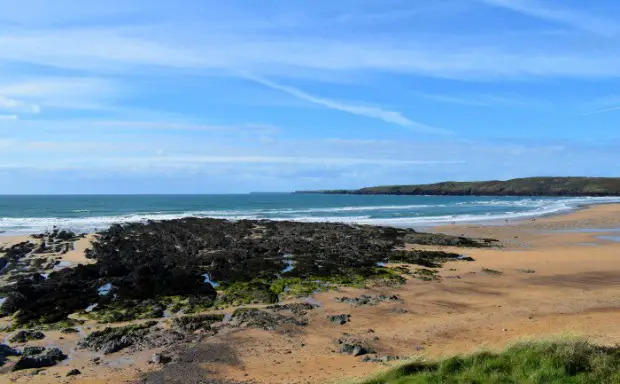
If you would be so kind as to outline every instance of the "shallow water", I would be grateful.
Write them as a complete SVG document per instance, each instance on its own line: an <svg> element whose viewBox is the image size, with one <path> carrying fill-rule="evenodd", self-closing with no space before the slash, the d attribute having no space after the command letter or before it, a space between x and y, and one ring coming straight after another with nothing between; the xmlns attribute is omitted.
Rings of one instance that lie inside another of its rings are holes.
<svg viewBox="0 0 620 384"><path fill-rule="evenodd" d="M611 241L616 242L620 242L620 236L609 236L603 235L601 236L597 236L598 239Z"/></svg>

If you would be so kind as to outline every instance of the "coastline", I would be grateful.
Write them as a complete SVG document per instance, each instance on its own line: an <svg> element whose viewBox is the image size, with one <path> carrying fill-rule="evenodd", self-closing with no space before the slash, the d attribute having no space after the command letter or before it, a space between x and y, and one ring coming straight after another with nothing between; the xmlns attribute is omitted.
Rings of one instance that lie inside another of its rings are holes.
<svg viewBox="0 0 620 384"><path fill-rule="evenodd" d="M309 314L309 323L303 332L283 335L275 332L256 329L240 329L215 335L204 347L233 346L234 360L206 361L201 365L218 378L240 382L251 380L263 384L288 384L296 382L322 383L368 375L386 367L382 364L360 362L360 358L334 353L335 341L345 333L355 335L371 335L379 354L395 356L437 357L455 353L467 353L483 347L497 349L521 339L550 337L569 333L586 337L600 345L620 344L620 266L617 262L620 243L597 237L620 227L620 204L595 204L580 207L570 212L494 225L470 223L434 227L434 231L458 235L498 238L502 243L502 247L467 250L433 246L416 246L417 249L453 250L473 258L475 262L449 262L439 272L440 280L431 282L409 279L403 286L368 289L343 288L339 291L322 292L313 295L313 300L322 306ZM54 383L71 368L78 368L84 373L78 380L93 383L130 383L142 375L162 368L147 362L156 349L134 354L119 352L103 359L101 364L92 364L92 355L85 353L35 376L17 373L5 374L17 383ZM356 297L362 295L398 295L403 301L372 306L356 307L334 300L342 296ZM68 349L79 339L79 335L64 336L58 332L45 332L47 338L29 345L58 345ZM325 325L325 315L347 313L351 315L351 322L341 326ZM83 332L91 332L105 326L90 322L84 325ZM483 268L501 273L493 274L483 272ZM580 233L581 228L594 230ZM10 334L0 333L0 337L5 338Z"/></svg>

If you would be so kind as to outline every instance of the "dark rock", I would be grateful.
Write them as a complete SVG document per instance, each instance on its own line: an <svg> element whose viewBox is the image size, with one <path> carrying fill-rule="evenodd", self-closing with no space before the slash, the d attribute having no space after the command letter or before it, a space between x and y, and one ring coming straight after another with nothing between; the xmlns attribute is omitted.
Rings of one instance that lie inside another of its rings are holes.
<svg viewBox="0 0 620 384"><path fill-rule="evenodd" d="M91 332L80 344L80 346L100 353L107 354L113 353L133 345L140 344L147 334L151 332L150 328L157 324L155 321L142 324L113 328L108 327L100 331Z"/></svg>
<svg viewBox="0 0 620 384"><path fill-rule="evenodd" d="M73 369L68 372L67 372L66 376L73 376L80 375L81 373L81 371L77 369Z"/></svg>
<svg viewBox="0 0 620 384"><path fill-rule="evenodd" d="M304 223L284 221L250 220L231 221L205 218L185 218L176 220L114 225L99 234L86 254L94 263L51 272L48 279L19 278L14 285L6 288L6 299L0 312L14 316L18 325L31 322L52 323L66 319L69 314L82 311L91 304L98 304L97 312L108 310L127 316L113 321L163 316L164 307L157 303L158 298L174 296L189 298L189 306L229 305L238 301L275 303L279 297L272 288L273 282L285 278L303 279L335 277L334 281L353 282L385 275L378 272L377 262L395 261L436 267L445 261L456 259L460 255L439 251L402 251L402 246L408 242L437 245L482 246L482 242L460 237L420 233L410 229L330 223ZM61 245L80 237L73 233L56 229L39 237L45 243ZM5 256L9 265L34 251L37 245L27 242L10 248ZM106 283L114 287L113 294L99 295L97 289ZM220 284L220 298L211 284L205 282L204 274ZM405 280L402 276L390 274L396 284ZM299 315L307 309L296 307L294 314ZM231 289L240 284L244 286L238 292ZM294 269L283 272L292 262ZM47 252L49 247L45 246L39 251Z"/></svg>
<svg viewBox="0 0 620 384"><path fill-rule="evenodd" d="M15 349L12 348L5 344L0 344L0 367L4 365L6 362L8 357L13 356L19 356L20 352Z"/></svg>
<svg viewBox="0 0 620 384"><path fill-rule="evenodd" d="M308 311L315 309L318 306L308 303L291 303L289 304L279 304L268 306L267 305L266 309L277 311L289 311L295 315L302 316L306 315Z"/></svg>
<svg viewBox="0 0 620 384"><path fill-rule="evenodd" d="M79 330L75 328L63 328L60 332L64 334L79 333Z"/></svg>
<svg viewBox="0 0 620 384"><path fill-rule="evenodd" d="M10 342L15 343L24 343L28 341L44 339L46 337L45 336L42 332L38 331L22 330L13 335L9 340Z"/></svg>
<svg viewBox="0 0 620 384"><path fill-rule="evenodd" d="M34 346L28 346L23 348L22 355L25 356L31 356L38 355L45 351L46 347Z"/></svg>
<svg viewBox="0 0 620 384"><path fill-rule="evenodd" d="M337 297L334 299L338 302L350 304L356 306L372 305L376 305L381 302L392 301L398 301L401 299L396 295L388 296L384 295L374 296L362 295L359 297L352 297L354 298L346 297Z"/></svg>
<svg viewBox="0 0 620 384"><path fill-rule="evenodd" d="M401 360L401 358L397 356L384 356L380 357L367 355L360 359L361 362L383 363L385 363L393 361Z"/></svg>
<svg viewBox="0 0 620 384"><path fill-rule="evenodd" d="M339 315L335 315L327 316L328 321L331 323L336 324L343 325L350 321L350 317L352 317L348 314L341 314Z"/></svg>
<svg viewBox="0 0 620 384"><path fill-rule="evenodd" d="M59 362L67 358L67 356L60 349L56 348L49 348L51 349L46 349L39 354L27 356L23 356L15 365L12 370L16 371L25 369L38 368L49 367L55 365Z"/></svg>
<svg viewBox="0 0 620 384"><path fill-rule="evenodd" d="M405 314L409 312L407 309L401 308L395 308L391 311L398 314Z"/></svg>
<svg viewBox="0 0 620 384"><path fill-rule="evenodd" d="M308 323L306 319L285 316L278 313L269 312L251 308L244 309L238 309L233 313L232 320L237 326L242 325L268 330L275 330L279 325L288 324L299 326L306 326Z"/></svg>
<svg viewBox="0 0 620 384"><path fill-rule="evenodd" d="M151 359L151 362L155 364L162 365L166 364L172 361L172 357L168 356L167 354L161 353L154 353Z"/></svg>
<svg viewBox="0 0 620 384"><path fill-rule="evenodd" d="M221 322L225 315L213 314L208 314L206 315L188 316L178 317L173 320L173 326L176 328L185 332L193 332L200 329L210 330L213 323Z"/></svg>
<svg viewBox="0 0 620 384"><path fill-rule="evenodd" d="M364 355L371 352L368 348L361 344L354 344L344 343L340 345L339 353L346 354L354 356L359 356Z"/></svg>

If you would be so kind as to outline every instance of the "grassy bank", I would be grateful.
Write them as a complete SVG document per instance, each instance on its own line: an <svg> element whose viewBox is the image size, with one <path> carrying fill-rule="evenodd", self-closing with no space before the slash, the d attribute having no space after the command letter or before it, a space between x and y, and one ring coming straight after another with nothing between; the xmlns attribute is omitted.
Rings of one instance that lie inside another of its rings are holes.
<svg viewBox="0 0 620 384"><path fill-rule="evenodd" d="M597 346L582 340L573 339L536 342L522 342L509 347L500 353L481 352L470 355L452 357L437 361L411 361L394 369L357 383L360 384L375 384L468 383L546 383L590 383L595 384L610 383L620 383L620 348L612 348Z"/></svg>

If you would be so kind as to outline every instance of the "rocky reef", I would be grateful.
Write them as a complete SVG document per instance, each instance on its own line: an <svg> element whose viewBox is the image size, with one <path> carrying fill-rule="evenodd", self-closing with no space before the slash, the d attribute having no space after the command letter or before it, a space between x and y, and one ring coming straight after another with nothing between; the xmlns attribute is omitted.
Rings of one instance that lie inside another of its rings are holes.
<svg viewBox="0 0 620 384"><path fill-rule="evenodd" d="M257 220L230 221L217 219L186 218L176 220L116 225L98 234L86 254L95 263L56 270L43 279L34 274L21 276L14 284L1 287L0 295L7 298L0 309L1 315L13 315L16 325L27 326L64 322L62 328L67 327L67 316L74 313L103 322L112 322L163 317L168 313L194 313L209 309L260 303L273 304L285 297L307 296L314 292L344 286L398 285L406 280L396 269L384 267L386 263L394 262L436 267L449 260L459 260L461 255L442 251L404 250L405 244L448 245L466 247L488 247L494 241L416 232L411 229L326 223L309 223ZM36 251L30 242L5 251L5 258L18 259ZM78 235L62 231L46 234L45 243L75 239Z"/></svg>

